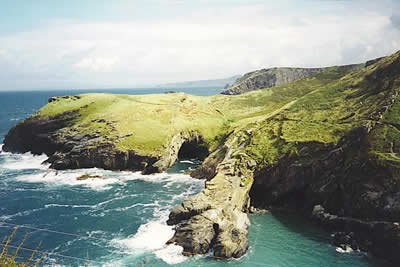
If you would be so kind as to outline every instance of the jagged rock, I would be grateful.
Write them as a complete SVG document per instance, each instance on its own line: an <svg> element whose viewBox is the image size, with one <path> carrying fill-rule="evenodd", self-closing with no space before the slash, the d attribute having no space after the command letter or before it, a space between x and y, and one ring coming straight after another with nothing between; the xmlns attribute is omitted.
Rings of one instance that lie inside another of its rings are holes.
<svg viewBox="0 0 400 267"><path fill-rule="evenodd" d="M210 180L216 175L216 170L218 165L222 162L226 155L227 151L227 146L222 146L222 147L218 149L207 157L200 167L199 166L198 168L189 174L194 178Z"/></svg>
<svg viewBox="0 0 400 267"><path fill-rule="evenodd" d="M205 217L201 215L195 215L197 216L190 217L190 219L181 223L177 229L173 238L168 241L167 244L178 244L183 247L183 254L189 256L200 254L206 254L210 249L213 245L216 232L214 228L214 223Z"/></svg>
<svg viewBox="0 0 400 267"><path fill-rule="evenodd" d="M314 207L312 213L312 214L314 217L318 217L323 216L324 212L325 214L325 210L321 205L317 205L315 206Z"/></svg>
<svg viewBox="0 0 400 267"><path fill-rule="evenodd" d="M82 175L76 178L76 180L81 181L81 180L94 179L106 179L102 176L96 175L91 175L85 174L83 175Z"/></svg>
<svg viewBox="0 0 400 267"><path fill-rule="evenodd" d="M393 262L400 262L400 256L398 252L400 249L400 227L398 223L385 221L367 221L346 217L342 217L323 212L323 208L315 206L314 208L317 212L313 213L313 220L330 231L335 231L333 243L344 250L350 247L354 250L360 249L364 251L368 251L378 256L386 258Z"/></svg>
<svg viewBox="0 0 400 267"><path fill-rule="evenodd" d="M333 241L334 245L341 248L345 251L347 251L349 246L353 251L355 251L359 250L359 246L356 239L355 240L355 236L353 232L345 233L347 232L336 232L333 237L334 239Z"/></svg>
<svg viewBox="0 0 400 267"><path fill-rule="evenodd" d="M266 214L270 212L269 210L265 209L256 208L252 206L251 205L248 211L249 213L257 215L261 215Z"/></svg>
<svg viewBox="0 0 400 267"><path fill-rule="evenodd" d="M215 165L215 170L216 176L207 182L204 190L198 194L186 200L180 205L173 209L170 214L167 223L170 225L176 225L176 231L174 237L168 242L182 246L186 255L204 254L213 249L215 257L228 258L241 256L248 250L248 230L250 223L247 216L243 211L248 209L248 193L252 183L243 184L237 168L236 160L230 158L237 145L237 138L234 138L224 146L223 150L211 155L209 160L204 163L208 165L211 164ZM193 238L198 236L207 238ZM205 172L208 178L209 173Z"/></svg>

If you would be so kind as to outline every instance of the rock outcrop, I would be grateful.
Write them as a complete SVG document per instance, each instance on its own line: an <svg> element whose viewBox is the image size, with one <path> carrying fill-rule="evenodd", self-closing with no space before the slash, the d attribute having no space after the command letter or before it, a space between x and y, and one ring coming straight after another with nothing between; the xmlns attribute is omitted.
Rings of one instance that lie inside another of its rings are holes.
<svg viewBox="0 0 400 267"><path fill-rule="evenodd" d="M87 134L83 134L73 128L73 123L79 115L78 111L64 113L44 119L38 116L33 116L18 124L9 131L5 138L3 149L4 151L16 153L24 153L29 151L35 154L45 154L49 157L45 163L49 163L51 168L60 170L67 169L90 168L96 167L111 170L122 170L141 171L146 174L161 172L172 166L178 157L178 154L183 144L188 143L200 144L202 141L196 132L182 132L172 137L163 154L158 156L150 155L142 155L133 150L123 151L117 148L114 144L118 141L116 137L103 136L99 133ZM113 128L112 124L105 121L99 121ZM203 153L209 153L203 149Z"/></svg>
<svg viewBox="0 0 400 267"><path fill-rule="evenodd" d="M322 68L273 68L263 69L252 72L246 74L240 78L232 85L221 93L227 95L236 95L260 89L269 88L289 83L313 76L320 73L325 72L333 68L338 68L338 71L343 72L343 76L347 72L361 68L366 64L356 64L354 65L349 65L336 67ZM372 65L374 63L371 61Z"/></svg>
<svg viewBox="0 0 400 267"><path fill-rule="evenodd" d="M223 154L224 158L217 166L214 173L214 178L208 171L206 175L209 180L206 183L205 189L200 193L186 200L172 211L167 222L170 225L176 225L176 231L174 237L167 243L173 243L183 247L185 255L207 254L212 249L215 257L220 258L242 257L248 248L248 229L250 225L246 212L249 207L249 202L248 193L252 184L252 173L248 170L244 173L239 159L235 159L233 155L236 151L238 139L235 137L225 144L216 154ZM214 159L215 155L210 158Z"/></svg>
<svg viewBox="0 0 400 267"><path fill-rule="evenodd" d="M334 215L327 213L321 205L316 205L313 210L312 215L313 220L329 231L334 232L334 244L338 247L345 251L349 251L349 248L354 251L358 250L371 252L377 256L388 259L393 262L400 262L400 225L398 222L382 221L369 221Z"/></svg>

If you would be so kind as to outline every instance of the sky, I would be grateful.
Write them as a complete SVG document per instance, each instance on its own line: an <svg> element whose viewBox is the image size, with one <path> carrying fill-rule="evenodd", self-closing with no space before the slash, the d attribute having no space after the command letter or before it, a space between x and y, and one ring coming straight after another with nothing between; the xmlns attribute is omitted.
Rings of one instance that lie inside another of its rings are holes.
<svg viewBox="0 0 400 267"><path fill-rule="evenodd" d="M400 49L400 0L223 0L57 0L0 0L0 90L124 88L144 87L171 82L224 78L267 67L315 67L359 63L374 58L388 55Z"/></svg>

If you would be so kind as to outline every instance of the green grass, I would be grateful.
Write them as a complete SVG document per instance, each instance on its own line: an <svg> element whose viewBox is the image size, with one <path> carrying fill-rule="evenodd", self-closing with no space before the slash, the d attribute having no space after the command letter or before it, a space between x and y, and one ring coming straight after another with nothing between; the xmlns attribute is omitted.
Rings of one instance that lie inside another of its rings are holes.
<svg viewBox="0 0 400 267"><path fill-rule="evenodd" d="M117 146L122 150L135 150L140 153L147 154L160 154L172 136L185 131L197 131L206 140L211 143L214 138L219 134L222 126L226 120L221 114L217 112L215 107L210 98L179 94L153 95L138 96L103 94L86 94L77 99L60 99L48 104L39 111L37 115L41 117L53 116L74 110L80 112L72 128L82 133L95 133L107 136L117 141Z"/></svg>
<svg viewBox="0 0 400 267"><path fill-rule="evenodd" d="M60 99L45 106L38 112L38 116L43 117L53 116L70 111L79 111L71 128L80 133L93 133L109 137L122 151L133 150L140 154L161 155L172 137L180 132L194 131L201 135L211 149L215 148L225 140L229 132L250 129L255 129L245 150L262 164L271 164L277 161L281 156L289 153L296 154L298 149L296 144L306 142L316 142L324 144L334 144L351 129L365 124L371 113L378 109L387 96L388 86L384 79L390 79L393 75L385 74L385 70L398 61L399 53L390 58L383 60L372 66L346 74L343 70L333 67L329 71L298 81L284 85L233 96L219 95L208 97L192 96L181 93L134 96L130 95L90 94L80 95L80 98ZM389 123L400 123L400 100L383 119ZM394 139L398 138L397 129L386 130L376 135ZM384 76L379 83L370 78L378 71ZM385 153L376 140L375 150L380 153Z"/></svg>

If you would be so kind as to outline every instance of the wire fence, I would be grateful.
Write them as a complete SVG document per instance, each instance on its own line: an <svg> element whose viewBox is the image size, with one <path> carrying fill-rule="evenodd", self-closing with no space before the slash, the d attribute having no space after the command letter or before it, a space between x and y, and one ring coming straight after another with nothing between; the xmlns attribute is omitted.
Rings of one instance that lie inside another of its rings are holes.
<svg viewBox="0 0 400 267"><path fill-rule="evenodd" d="M49 252L41 251L37 249L27 248L23 246L17 246L8 244L6 245L1 244L0 246L3 247L7 247L25 251L35 253L37 253L41 255L45 255L45 257L50 256L54 256L69 259L76 260L82 262L91 262L105 264L105 262L98 261L94 260L91 260L83 258L72 256L65 255L58 253Z"/></svg>
<svg viewBox="0 0 400 267"><path fill-rule="evenodd" d="M88 239L100 241L104 241L108 242L109 240L101 238L92 237L85 235L81 235L73 233L69 233L60 231L52 230L41 228L31 226L14 224L13 223L9 223L2 221L0 221L0 226L1 224L6 225L8 225L12 227L24 228L27 229L39 231L43 232L54 233L69 236L76 237L84 239Z"/></svg>
<svg viewBox="0 0 400 267"><path fill-rule="evenodd" d="M0 247L4 248L6 246L13 249L33 253L37 253L37 257L41 256L41 262L46 263L50 265L54 265L58 264L56 258L61 259L66 259L70 261L74 261L76 263L88 265L89 264L102 265L106 265L107 262L96 260L92 260L88 258L90 257L85 258L58 253L39 250L39 248L31 248L23 246L23 244L4 244L4 241L0 246ZM22 228L36 231L45 232L53 234L57 234L83 239L99 241L104 242L110 242L110 240L103 238L91 237L91 236L54 230L43 228L26 225L22 225L6 222L0 220L0 227L7 227L11 228L15 231ZM31 256L26 257L15 255L5 255L9 257L13 257L22 260L26 260ZM258 266L265 266L265 264L251 261L247 260L246 262L253 265ZM257 247L258 238L260 229L256 232L256 235L253 247ZM226 260L226 258L215 256L209 256L212 258L218 260ZM30 232L26 234L29 235L34 232ZM141 266L140 264L137 266Z"/></svg>
<svg viewBox="0 0 400 267"><path fill-rule="evenodd" d="M54 266L57 262L56 258L60 259L60 258L75 262L76 263L84 264L93 263L97 265L103 265L107 263L102 261L96 260L92 260L88 257L84 258L57 253L53 252L43 251L38 248L31 248L23 246L24 241L20 244L12 244L3 242L0 246L2 248L11 248L16 250L14 251L23 251L32 253L36 253L36 258L40 257L42 259L39 261L47 263ZM109 242L109 240L101 238L92 237L90 236L64 232L24 225L22 225L0 221L0 227L6 227L13 228L16 233L17 229L23 228L31 230L45 232L53 234L57 234L79 238L100 241L105 242ZM32 256L25 257L17 255L3 255L10 258L14 258L22 260L26 260ZM29 236L33 232L29 232L26 236Z"/></svg>

